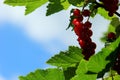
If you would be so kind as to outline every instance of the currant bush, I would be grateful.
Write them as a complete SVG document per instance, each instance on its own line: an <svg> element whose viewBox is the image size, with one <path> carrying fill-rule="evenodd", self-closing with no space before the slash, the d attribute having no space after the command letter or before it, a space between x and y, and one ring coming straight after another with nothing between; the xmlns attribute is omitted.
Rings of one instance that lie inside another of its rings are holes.
<svg viewBox="0 0 120 80"><path fill-rule="evenodd" d="M34 80L43 80L41 79L48 80L97 80L95 79L100 78L103 80L120 80L120 33L120 23L118 16L120 17L120 15L117 11L119 7L120 0L37 0L39 1L31 0L5 0L5 2L3 3L8 4L14 6L24 6L26 7L25 14L28 14L33 11L40 6L48 2L47 11L46 16L47 14L47 16L60 11L64 9L66 10L71 5L72 5L78 8L74 9L72 9L70 13L70 23L67 29L71 27L72 27L73 32L74 31L78 38L77 39L79 46L80 44L81 50L79 47L71 46L70 46L68 50L64 52L61 52L53 57L47 61L47 63L57 67L56 68L43 70L42 69L38 70L37 70L33 73L28 74L27 77L22 76L21 75L20 80L29 80L27 79ZM96 14L99 14L105 18L110 20L111 21L110 25L110 29L107 30L112 31L114 32L109 32L104 38L106 39L105 46L102 50L95 55L96 43L92 41L91 37L93 34L91 27L92 27L92 24L89 19L92 17L93 19ZM106 78L104 77L105 73L108 73L108 77ZM113 69L116 72L112 73ZM107 11L107 16L106 14ZM82 53L83 55L80 54ZM26 4L27 2L27 6ZM37 3L37 7L36 5ZM112 29L111 27L112 25ZM114 30L113 28L114 26Z"/></svg>

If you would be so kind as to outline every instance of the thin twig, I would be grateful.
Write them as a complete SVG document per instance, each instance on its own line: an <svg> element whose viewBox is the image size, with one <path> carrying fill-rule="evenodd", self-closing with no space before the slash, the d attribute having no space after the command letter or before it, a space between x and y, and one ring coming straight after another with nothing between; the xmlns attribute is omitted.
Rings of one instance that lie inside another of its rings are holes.
<svg viewBox="0 0 120 80"><path fill-rule="evenodd" d="M116 12L114 13L119 17L120 17L120 13Z"/></svg>

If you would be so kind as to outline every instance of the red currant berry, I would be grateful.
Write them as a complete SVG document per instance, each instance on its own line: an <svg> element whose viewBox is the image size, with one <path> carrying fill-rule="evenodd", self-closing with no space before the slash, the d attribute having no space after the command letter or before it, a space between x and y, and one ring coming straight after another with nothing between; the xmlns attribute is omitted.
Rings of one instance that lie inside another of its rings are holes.
<svg viewBox="0 0 120 80"><path fill-rule="evenodd" d="M85 57L84 58L85 60L89 60L89 58L94 54L90 54L90 52L89 51L85 51L85 49L82 53Z"/></svg>
<svg viewBox="0 0 120 80"><path fill-rule="evenodd" d="M81 26L83 24L78 20L80 19L75 18L74 20L73 18L72 24L75 26Z"/></svg>
<svg viewBox="0 0 120 80"><path fill-rule="evenodd" d="M79 21L76 17L74 20L73 18L72 24L75 26L78 21L79 23Z"/></svg>
<svg viewBox="0 0 120 80"><path fill-rule="evenodd" d="M84 38L84 41L88 43L91 43L92 41L90 37L86 38Z"/></svg>
<svg viewBox="0 0 120 80"><path fill-rule="evenodd" d="M76 35L80 36L81 35L82 27L83 29L83 24L82 23L78 23L76 24L78 25L74 26L74 30L76 34Z"/></svg>
<svg viewBox="0 0 120 80"><path fill-rule="evenodd" d="M107 36L108 40L115 40L116 38L116 34L112 32L110 32L110 34L109 32Z"/></svg>
<svg viewBox="0 0 120 80"><path fill-rule="evenodd" d="M83 40L79 40L79 43L82 49L83 48L85 47L85 42Z"/></svg>
<svg viewBox="0 0 120 80"><path fill-rule="evenodd" d="M109 12L108 14L111 18L114 14L113 12Z"/></svg>
<svg viewBox="0 0 120 80"><path fill-rule="evenodd" d="M84 27L87 28L91 28L92 23L91 23L88 21L84 23Z"/></svg>
<svg viewBox="0 0 120 80"><path fill-rule="evenodd" d="M90 11L86 9L84 11L83 9L82 15L86 17L89 16L90 16Z"/></svg>
<svg viewBox="0 0 120 80"><path fill-rule="evenodd" d="M96 48L96 45L93 41L91 44L91 48L94 49Z"/></svg>
<svg viewBox="0 0 120 80"><path fill-rule="evenodd" d="M92 57L93 54L95 54L95 50L93 49L89 51L89 55L90 53Z"/></svg>
<svg viewBox="0 0 120 80"><path fill-rule="evenodd" d="M73 11L73 15L76 17L80 16L80 10L78 9L74 9Z"/></svg>
<svg viewBox="0 0 120 80"><path fill-rule="evenodd" d="M74 32L77 33L75 34L79 36L80 34L80 32L77 26L75 26L74 28Z"/></svg>
<svg viewBox="0 0 120 80"><path fill-rule="evenodd" d="M83 16L81 15L76 18L81 22L83 21Z"/></svg>
<svg viewBox="0 0 120 80"><path fill-rule="evenodd" d="M86 30L86 36L91 37L93 33L91 30Z"/></svg>

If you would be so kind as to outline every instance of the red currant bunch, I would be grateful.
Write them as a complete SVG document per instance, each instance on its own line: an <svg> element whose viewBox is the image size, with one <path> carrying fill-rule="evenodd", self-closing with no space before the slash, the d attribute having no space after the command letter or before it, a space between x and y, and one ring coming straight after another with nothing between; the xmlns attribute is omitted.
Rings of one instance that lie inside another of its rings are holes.
<svg viewBox="0 0 120 80"><path fill-rule="evenodd" d="M118 11L118 4L119 0L99 0L102 2L105 9L106 10L108 11L108 15L110 16L114 16L113 15L116 11L117 9Z"/></svg>
<svg viewBox="0 0 120 80"><path fill-rule="evenodd" d="M90 15L90 11L86 9L81 12L79 9L74 9L73 11L73 15L71 15L75 17L74 18L72 21L72 25L74 26L74 31L78 37L77 41L79 42L80 46L82 49L82 54L86 57L84 57L87 61L90 57L90 56L94 54L95 52L96 44L93 42L92 42L91 38L92 34L93 34L91 29L90 29L92 25L92 23L87 20L87 21L83 23L83 18L85 17L89 17Z"/></svg>

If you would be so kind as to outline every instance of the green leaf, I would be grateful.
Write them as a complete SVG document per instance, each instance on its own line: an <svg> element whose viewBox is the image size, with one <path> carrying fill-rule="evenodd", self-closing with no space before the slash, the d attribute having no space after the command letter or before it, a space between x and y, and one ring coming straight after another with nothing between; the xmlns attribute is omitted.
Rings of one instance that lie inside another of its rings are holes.
<svg viewBox="0 0 120 80"><path fill-rule="evenodd" d="M118 27L116 26L120 25L120 22L118 17L114 17L113 19L112 17L112 20L110 24L115 27Z"/></svg>
<svg viewBox="0 0 120 80"><path fill-rule="evenodd" d="M75 67L69 67L65 70L64 71L65 80L69 80L73 77L74 77L76 73L75 72L77 68Z"/></svg>
<svg viewBox="0 0 120 80"><path fill-rule="evenodd" d="M47 11L46 16L48 16L52 14L56 13L64 9L62 5L59 3L61 2L57 3L49 3L47 7L48 8Z"/></svg>
<svg viewBox="0 0 120 80"><path fill-rule="evenodd" d="M40 1L33 2L26 5L25 15L26 15L32 12L38 8L43 5L47 2L49 1L47 0L38 0Z"/></svg>
<svg viewBox="0 0 120 80"><path fill-rule="evenodd" d="M96 80L97 76L97 74L79 74L77 75L70 80Z"/></svg>
<svg viewBox="0 0 120 80"><path fill-rule="evenodd" d="M108 33L111 32L115 32L115 27L111 25L109 25L108 30L107 34Z"/></svg>
<svg viewBox="0 0 120 80"><path fill-rule="evenodd" d="M88 66L88 61L87 61L84 59L82 59L79 64L77 71L76 69L76 74L80 74L87 73L88 69L87 64Z"/></svg>
<svg viewBox="0 0 120 80"><path fill-rule="evenodd" d="M39 7L43 5L49 1L47 0L5 0L4 3L12 6L25 6L26 8L25 13L26 15L32 12L38 8Z"/></svg>
<svg viewBox="0 0 120 80"><path fill-rule="evenodd" d="M58 54L53 57L47 61L47 63L55 66L62 67L72 67L76 66L76 64L80 62L80 61L83 57L82 53L81 55L82 52L80 48L72 46L70 46L68 51L62 52L61 50L60 54Z"/></svg>
<svg viewBox="0 0 120 80"><path fill-rule="evenodd" d="M96 9L95 8L96 4L92 3L94 4L90 4L89 7L89 9L92 11L90 15L93 19L96 14L98 10ZM93 9L94 9L94 10L93 11Z"/></svg>
<svg viewBox="0 0 120 80"><path fill-rule="evenodd" d="M39 69L34 72L29 73L27 76L20 76L19 79L22 80L65 80L63 72L61 69L56 69L58 68L54 69L47 69L45 70Z"/></svg>
<svg viewBox="0 0 120 80"><path fill-rule="evenodd" d="M71 4L67 1L69 0L62 0L61 5L63 6L64 10L67 10Z"/></svg>
<svg viewBox="0 0 120 80"><path fill-rule="evenodd" d="M37 0L5 0L4 3L12 6L26 6L27 4L32 2L33 1L39 1Z"/></svg>
<svg viewBox="0 0 120 80"><path fill-rule="evenodd" d="M75 6L83 6L84 4L84 0L68 0L69 3Z"/></svg>
<svg viewBox="0 0 120 80"><path fill-rule="evenodd" d="M68 9L70 5L68 1L69 0L49 0L49 3L47 7L47 13L46 14L47 16L58 12L62 10L64 10Z"/></svg>
<svg viewBox="0 0 120 80"><path fill-rule="evenodd" d="M107 66L108 62L109 64L112 59L111 60L107 58L111 55L115 53L112 53L117 49L120 43L120 36L116 41L112 43L108 46L107 47L102 49L103 50L97 53L98 54L91 56L93 57L90 57L88 65L88 70L92 72L98 73L102 71L104 68L105 70L106 64ZM112 56L113 58L116 56Z"/></svg>
<svg viewBox="0 0 120 80"><path fill-rule="evenodd" d="M82 59L76 71L76 75L70 80L96 80L97 76L97 74L87 74L88 69L87 64L88 66L88 61L87 61L83 59Z"/></svg>
<svg viewBox="0 0 120 80"><path fill-rule="evenodd" d="M101 8L98 8L98 9L97 13L101 15L103 17L108 20L111 20L114 16L113 17L109 17L108 14L108 13L105 9Z"/></svg>
<svg viewBox="0 0 120 80"><path fill-rule="evenodd" d="M118 25L115 30L117 37L119 37L120 35L120 25Z"/></svg>
<svg viewBox="0 0 120 80"><path fill-rule="evenodd" d="M107 34L108 33L104 32L102 37L100 38L101 42L104 42L105 43L107 39Z"/></svg>

